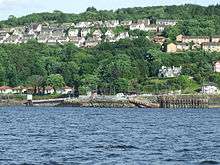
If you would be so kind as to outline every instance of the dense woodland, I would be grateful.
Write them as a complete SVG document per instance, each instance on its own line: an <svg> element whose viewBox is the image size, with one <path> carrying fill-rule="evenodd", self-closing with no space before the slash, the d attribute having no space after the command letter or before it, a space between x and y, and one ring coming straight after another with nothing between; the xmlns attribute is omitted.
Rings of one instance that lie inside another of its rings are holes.
<svg viewBox="0 0 220 165"><path fill-rule="evenodd" d="M94 90L104 94L114 94L120 92L130 93L163 92L174 90L181 90L185 93L189 93L197 91L203 84L211 82L220 87L220 73L213 73L213 63L220 59L220 53L214 53L205 52L200 50L174 54L165 53L161 51L160 45L154 44L140 34L139 38L132 40L128 39L113 43L103 43L94 48L86 49L78 48L72 44L51 46L44 44L37 43L36 41L29 41L28 43L15 45L11 44L0 44L0 85L18 86L20 85L38 87L44 87L48 85L59 87L65 84L74 87L82 94L88 91ZM0 22L0 27L25 25L34 22L39 22L50 21L59 23L98 20L108 20L112 19L127 20L134 20L144 18L150 18L152 22L157 18L176 19L180 21L176 26L168 28L164 31L163 35L168 37L173 41L176 35L180 34L191 35L215 35L220 34L220 5L205 7L194 5L185 5L183 6L153 7L120 9L116 11L98 11L94 8L88 8L86 12L79 14L66 14L56 10L52 13L45 13L33 14L19 18L12 16L7 20ZM158 71L163 66L182 66L183 70L181 76L174 78L158 78Z"/></svg>

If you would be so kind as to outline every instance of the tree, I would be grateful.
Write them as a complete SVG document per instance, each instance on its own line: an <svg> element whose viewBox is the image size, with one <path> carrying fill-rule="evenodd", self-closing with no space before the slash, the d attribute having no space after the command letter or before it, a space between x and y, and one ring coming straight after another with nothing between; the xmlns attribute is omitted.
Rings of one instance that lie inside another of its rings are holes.
<svg viewBox="0 0 220 165"><path fill-rule="evenodd" d="M47 85L51 86L54 90L55 94L57 91L57 89L62 87L66 85L65 84L63 77L59 74L50 74L52 75L48 76L46 83L47 81Z"/></svg>
<svg viewBox="0 0 220 165"><path fill-rule="evenodd" d="M33 75L29 77L28 76L26 84L32 86L34 89L34 94L39 93L40 89L40 87L44 87L45 85L45 78L43 76L37 75Z"/></svg>

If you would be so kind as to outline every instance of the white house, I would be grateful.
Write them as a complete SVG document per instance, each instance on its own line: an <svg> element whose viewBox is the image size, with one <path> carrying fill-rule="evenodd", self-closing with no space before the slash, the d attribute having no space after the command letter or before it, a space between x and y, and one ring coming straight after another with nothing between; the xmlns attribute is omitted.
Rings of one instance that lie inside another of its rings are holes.
<svg viewBox="0 0 220 165"><path fill-rule="evenodd" d="M159 72L158 76L161 77L165 77L169 78L174 77L178 77L181 73L182 69L181 65L180 67L173 67L175 66L171 67L162 66L162 67L159 71Z"/></svg>
<svg viewBox="0 0 220 165"><path fill-rule="evenodd" d="M205 85L207 86L203 86L201 90L201 93L204 94L219 94L220 93L218 88L215 86L209 85Z"/></svg>
<svg viewBox="0 0 220 165"><path fill-rule="evenodd" d="M110 21L106 21L104 22L106 27L111 28L113 28L119 26L120 24L118 20L108 20Z"/></svg>
<svg viewBox="0 0 220 165"><path fill-rule="evenodd" d="M66 94L73 93L74 89L73 91L73 88L66 86L62 88L57 90L57 93L60 94Z"/></svg>
<svg viewBox="0 0 220 165"><path fill-rule="evenodd" d="M68 32L68 36L70 36L77 37L79 33L79 29L70 29Z"/></svg>
<svg viewBox="0 0 220 165"><path fill-rule="evenodd" d="M87 35L87 34L91 33L91 29L82 29L80 33L81 35L81 37L86 37Z"/></svg>
<svg viewBox="0 0 220 165"><path fill-rule="evenodd" d="M0 94L11 94L13 91L11 87L7 86L1 86L0 89Z"/></svg>
<svg viewBox="0 0 220 165"><path fill-rule="evenodd" d="M170 20L162 19L158 19L160 20L156 20L156 25L162 25L169 26L173 26L177 24L177 21L175 20Z"/></svg>
<svg viewBox="0 0 220 165"><path fill-rule="evenodd" d="M217 61L214 65L214 72L216 72L220 73L220 61Z"/></svg>
<svg viewBox="0 0 220 165"><path fill-rule="evenodd" d="M92 26L92 22L79 22L75 24L75 28L88 28Z"/></svg>
<svg viewBox="0 0 220 165"><path fill-rule="evenodd" d="M130 30L146 30L145 27L146 26L142 23L138 24L140 23L132 23L130 26Z"/></svg>

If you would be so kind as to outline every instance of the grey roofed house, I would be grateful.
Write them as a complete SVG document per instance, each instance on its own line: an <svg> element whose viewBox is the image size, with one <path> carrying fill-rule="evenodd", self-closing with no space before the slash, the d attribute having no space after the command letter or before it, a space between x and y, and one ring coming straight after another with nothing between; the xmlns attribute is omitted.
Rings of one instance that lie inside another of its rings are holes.
<svg viewBox="0 0 220 165"><path fill-rule="evenodd" d="M40 43L45 43L49 40L47 39L51 36L42 35L39 35L38 37L37 35L37 41Z"/></svg>
<svg viewBox="0 0 220 165"><path fill-rule="evenodd" d="M78 28L88 28L93 26L92 23L93 22L79 22L75 24L75 27Z"/></svg>
<svg viewBox="0 0 220 165"><path fill-rule="evenodd" d="M21 39L22 44L23 43L25 43L29 40L36 39L36 35L24 34Z"/></svg>
<svg viewBox="0 0 220 165"><path fill-rule="evenodd" d="M79 35L79 29L77 29L73 28L75 29L71 28L68 30L68 36L78 37Z"/></svg>
<svg viewBox="0 0 220 165"><path fill-rule="evenodd" d="M61 28L56 28L58 29L53 29L52 32L52 36L54 37L58 37L65 36L64 30Z"/></svg>
<svg viewBox="0 0 220 165"><path fill-rule="evenodd" d="M21 41L22 37L19 35L13 35L9 36L6 40L5 39L3 43L13 43L14 44L21 43Z"/></svg>
<svg viewBox="0 0 220 165"><path fill-rule="evenodd" d="M160 19L156 20L156 25L162 25L169 26L173 26L177 24L177 21L175 20L163 19Z"/></svg>
<svg viewBox="0 0 220 165"><path fill-rule="evenodd" d="M146 26L150 25L150 20L148 19L140 19L136 21L138 22L136 23L140 24L144 24Z"/></svg>
<svg viewBox="0 0 220 165"><path fill-rule="evenodd" d="M104 23L101 21L95 21L91 24L95 27L98 28L102 27Z"/></svg>
<svg viewBox="0 0 220 165"><path fill-rule="evenodd" d="M69 37L65 36L62 36L57 38L57 42L61 44L64 44L69 42Z"/></svg>
<svg viewBox="0 0 220 165"><path fill-rule="evenodd" d="M49 37L47 41L47 44L50 45L56 45L57 43L57 37Z"/></svg>
<svg viewBox="0 0 220 165"><path fill-rule="evenodd" d="M132 24L132 20L123 20L125 21L121 21L120 24L120 25L125 26L130 26Z"/></svg>
<svg viewBox="0 0 220 165"><path fill-rule="evenodd" d="M104 22L105 26L109 28L113 28L119 26L120 25L119 20L109 20Z"/></svg>
<svg viewBox="0 0 220 165"><path fill-rule="evenodd" d="M100 42L101 41L100 38L92 37L88 38L85 42L85 47L93 47L97 46Z"/></svg>

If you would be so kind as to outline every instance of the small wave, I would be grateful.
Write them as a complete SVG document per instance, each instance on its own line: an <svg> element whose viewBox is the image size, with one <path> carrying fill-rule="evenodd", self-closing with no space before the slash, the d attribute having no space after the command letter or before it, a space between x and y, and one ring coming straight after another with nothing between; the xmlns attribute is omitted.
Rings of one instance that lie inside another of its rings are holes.
<svg viewBox="0 0 220 165"><path fill-rule="evenodd" d="M129 149L138 149L140 148L130 145L112 145L106 146L98 145L100 146L95 146L95 148L99 148L100 150L100 148L111 149L120 149L124 150Z"/></svg>
<svg viewBox="0 0 220 165"><path fill-rule="evenodd" d="M138 149L140 148L130 145L112 145L108 146L108 148L117 149L125 149L123 150L128 149Z"/></svg>
<svg viewBox="0 0 220 165"><path fill-rule="evenodd" d="M203 165L215 165L220 163L220 162L219 162L212 160L204 160L206 161L202 161L198 164Z"/></svg>

